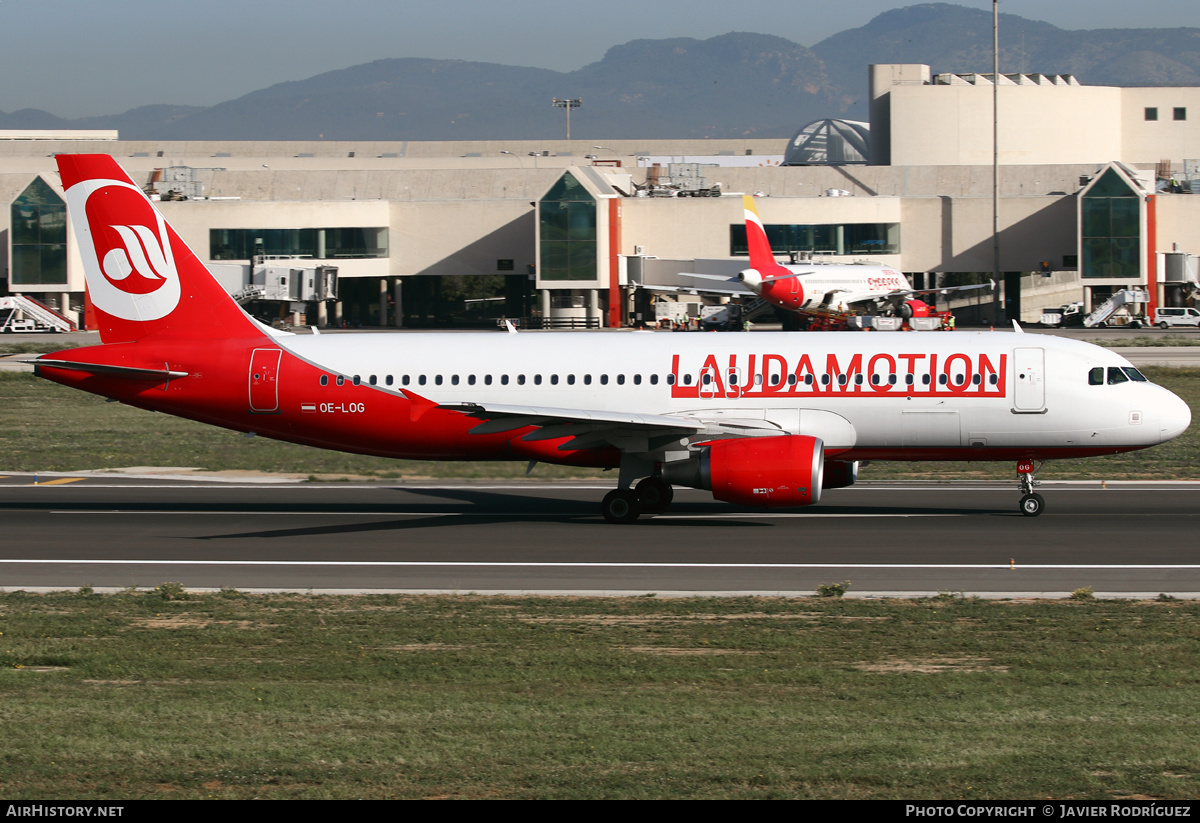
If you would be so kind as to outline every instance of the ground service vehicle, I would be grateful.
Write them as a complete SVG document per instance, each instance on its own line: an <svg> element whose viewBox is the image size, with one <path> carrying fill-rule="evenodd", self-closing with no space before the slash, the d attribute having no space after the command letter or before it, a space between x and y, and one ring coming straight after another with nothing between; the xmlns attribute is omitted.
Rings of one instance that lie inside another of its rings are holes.
<svg viewBox="0 0 1200 823"><path fill-rule="evenodd" d="M1154 320L1155 325L1164 330L1173 326L1200 326L1200 311L1195 308L1160 308L1155 311Z"/></svg>

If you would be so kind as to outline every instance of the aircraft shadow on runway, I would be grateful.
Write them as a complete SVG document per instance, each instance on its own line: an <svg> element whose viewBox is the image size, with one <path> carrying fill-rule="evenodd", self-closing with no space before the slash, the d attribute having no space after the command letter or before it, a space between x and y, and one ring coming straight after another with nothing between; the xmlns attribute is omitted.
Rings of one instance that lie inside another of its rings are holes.
<svg viewBox="0 0 1200 823"><path fill-rule="evenodd" d="M419 529L461 527L468 518L471 526L492 526L519 521L602 526L606 528L619 528L603 522L595 501L535 497L494 490L414 488L395 487L393 491L429 499L456 503L421 507L422 511L408 516L401 508L378 505L323 507L324 512L335 512L339 507L358 514L378 509L380 514L405 518L370 523L338 524L217 534L195 539L285 538L383 531L405 531ZM677 500L669 510L670 517L643 516L634 526L661 528L689 528L728 529L772 527L779 525L768 518L769 511L714 502ZM794 513L893 516L914 514L913 509L904 506L819 504L801 509L772 510ZM941 506L921 509L920 513L926 515L1021 516L1014 511L1003 512L982 508L954 508ZM280 507L281 512L305 513L305 507ZM746 518L747 514L762 514L764 519ZM429 514L429 508L444 509L435 514Z"/></svg>

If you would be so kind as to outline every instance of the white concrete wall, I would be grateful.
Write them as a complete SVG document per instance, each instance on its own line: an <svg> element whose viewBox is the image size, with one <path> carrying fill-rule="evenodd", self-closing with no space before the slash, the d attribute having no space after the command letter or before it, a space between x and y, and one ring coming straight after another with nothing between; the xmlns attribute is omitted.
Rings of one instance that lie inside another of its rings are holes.
<svg viewBox="0 0 1200 823"><path fill-rule="evenodd" d="M1178 172L1182 169L1182 160L1200 158L1200 88L1187 87L1122 88L1121 130L1123 135L1123 152L1119 159L1134 163L1153 164L1165 159L1170 160ZM1145 109L1149 107L1157 108L1158 120L1150 121L1145 120ZM1185 109L1186 119L1179 121L1173 120L1173 111L1177 106Z"/></svg>
<svg viewBox="0 0 1200 823"><path fill-rule="evenodd" d="M1117 88L1058 85L1001 85L999 89L999 161L1002 165L1107 162L1114 159L1127 159L1122 149L1122 90ZM893 166L991 165L993 149L993 85L898 85L891 89L891 162Z"/></svg>

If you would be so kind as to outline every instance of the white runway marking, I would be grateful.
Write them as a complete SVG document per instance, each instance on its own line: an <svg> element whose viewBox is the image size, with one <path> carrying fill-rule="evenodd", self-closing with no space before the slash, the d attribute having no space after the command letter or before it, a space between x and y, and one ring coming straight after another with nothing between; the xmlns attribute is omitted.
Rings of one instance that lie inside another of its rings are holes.
<svg viewBox="0 0 1200 823"><path fill-rule="evenodd" d="M586 561L572 562L457 561L299 561L273 560L200 560L108 559L11 559L0 559L0 564L76 565L252 566L345 567L398 567L583 568L758 569L965 569L1014 571L1008 564L905 564L901 563L861 564L827 563L724 563ZM1200 564L1031 564L1017 566L1016 571L1065 570L1199 570Z"/></svg>
<svg viewBox="0 0 1200 823"><path fill-rule="evenodd" d="M371 512L316 511L295 512L278 510L266 511L244 511L146 510L51 510L50 514L67 515L161 515L184 516L276 516L292 518L303 516L342 517L451 517L474 518L508 518L549 517L562 516L565 512L444 512L383 511ZM656 519L686 519L773 518L777 519L796 518L878 518L943 517L965 517L971 515L955 513L820 513L739 512L735 513L706 513L647 516Z"/></svg>

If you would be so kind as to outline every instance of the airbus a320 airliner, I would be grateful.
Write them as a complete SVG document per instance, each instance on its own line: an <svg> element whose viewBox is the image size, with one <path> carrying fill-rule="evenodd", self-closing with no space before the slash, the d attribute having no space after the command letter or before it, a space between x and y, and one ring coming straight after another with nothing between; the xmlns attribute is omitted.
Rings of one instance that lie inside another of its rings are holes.
<svg viewBox="0 0 1200 823"><path fill-rule="evenodd" d="M867 263L783 265L776 261L753 197L746 194L743 198L745 225L750 266L731 278L708 274L682 273L686 277L727 282L728 288L699 287L689 288L656 286L651 288L662 291L703 293L732 297L757 296L773 306L813 318L835 321L843 327L848 317L857 312L882 313L906 319L936 316L936 308L917 298L923 296L989 288L994 289L996 283L914 290L904 275L887 266Z"/></svg>
<svg viewBox="0 0 1200 823"><path fill-rule="evenodd" d="M1010 333L840 335L805 333L699 334L618 333L290 335L266 328L245 314L112 158L104 155L60 155L57 159L103 344L36 358L35 371L44 378L136 406L237 430L317 447L396 458L534 461L619 469L618 487L605 496L601 511L609 522L625 523L668 508L674 484L711 490L715 499L753 506L801 506L818 503L824 490L853 484L860 460L1015 461L1020 480L1022 514L1037 516L1045 503L1033 486L1038 461L1126 452L1162 443L1181 434L1191 422L1187 404L1110 351L1074 340Z"/></svg>

